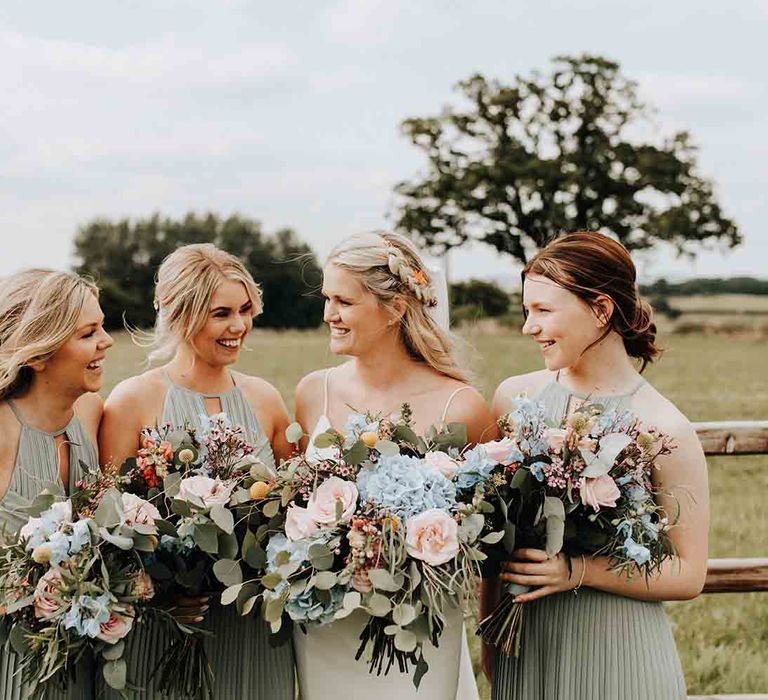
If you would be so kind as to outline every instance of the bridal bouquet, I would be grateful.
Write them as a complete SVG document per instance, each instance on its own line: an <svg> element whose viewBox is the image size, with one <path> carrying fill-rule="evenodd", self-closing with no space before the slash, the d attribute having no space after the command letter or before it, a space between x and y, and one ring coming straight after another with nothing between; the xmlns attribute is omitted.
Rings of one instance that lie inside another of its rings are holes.
<svg viewBox="0 0 768 700"><path fill-rule="evenodd" d="M284 528L268 540L263 613L275 632L280 628L284 612L296 623L307 625L327 624L361 610L369 616L361 631L357 660L364 656L371 672L387 673L396 662L401 673L414 670L413 682L417 687L428 667L421 648L427 640L437 647L449 607L461 607L474 596L484 544L497 542L501 534L488 531L485 514L491 510L484 497L483 484L496 463L488 459L482 447L466 449L466 427L452 423L440 430L431 428L423 438L413 432L408 405L404 405L399 419L393 421L368 414L353 414L342 435L332 430L318 436L314 443L321 448L335 448L333 458L316 460L300 455L282 465L277 479L287 511Z"/></svg>
<svg viewBox="0 0 768 700"><path fill-rule="evenodd" d="M243 585L243 571L260 578L266 563L266 554L260 543L268 526L274 528L281 524L280 499L271 493L276 474L273 469L256 458L240 427L231 425L224 413L210 416L200 432L192 428L174 429L169 425L142 430L138 455L126 461L120 469L119 485L125 496L139 497L149 502L149 514L163 524L157 548L143 560L158 592L172 599L177 595L196 595L213 592L218 595L225 587L237 586L240 595L222 600L224 604L236 602L241 612L246 613L255 605L261 592L257 578ZM159 684L162 692L189 695L198 691L210 695L212 678L202 642L203 629L178 625L185 635L178 635L158 664Z"/></svg>
<svg viewBox="0 0 768 700"><path fill-rule="evenodd" d="M31 517L16 535L6 539L0 548L0 598L2 639L8 641L21 660L21 674L31 697L44 697L52 687L65 688L79 660L92 655L100 659L104 679L110 687L121 691L126 685L126 664L122 657L126 638L131 632L137 619L154 595L152 581L143 568L139 554L152 552L157 543L157 528L143 519L143 512L152 506L142 499L119 493L114 487L114 478L94 474L86 481L78 483L78 491L66 500L63 493L54 489L42 491L27 509Z"/></svg>
<svg viewBox="0 0 768 700"><path fill-rule="evenodd" d="M513 402L513 410L498 421L504 438L495 444L494 455L499 464L488 483L493 493L489 495L503 521L497 524L505 530L501 545L507 554L520 547L543 548L550 557L562 551L570 555L601 555L609 558L613 569L629 576L638 572L648 578L675 554L668 532L670 519L655 499L657 491L650 480L658 458L671 453L673 446L669 437L653 428L643 430L637 418L628 412L607 411L599 404L584 405L560 426L547 426L542 404L519 395ZM509 654L519 654L523 604L513 603L514 596L527 590L515 584L506 584L506 595L497 607L479 626L483 639Z"/></svg>

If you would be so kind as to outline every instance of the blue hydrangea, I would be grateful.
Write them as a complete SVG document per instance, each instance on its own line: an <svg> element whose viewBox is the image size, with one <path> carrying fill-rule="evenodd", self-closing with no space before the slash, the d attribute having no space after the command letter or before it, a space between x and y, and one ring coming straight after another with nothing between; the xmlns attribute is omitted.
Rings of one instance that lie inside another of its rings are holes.
<svg viewBox="0 0 768 700"><path fill-rule="evenodd" d="M57 531L49 537L47 543L50 548L51 553L50 558L50 565L57 566L69 559L69 553L71 540L69 536L61 531Z"/></svg>
<svg viewBox="0 0 768 700"><path fill-rule="evenodd" d="M79 553L84 547L90 544L91 538L89 525L92 519L84 519L74 522L72 529L72 533L70 537L69 551L73 554Z"/></svg>
<svg viewBox="0 0 768 700"><path fill-rule="evenodd" d="M623 547L626 555L633 560L640 566L646 564L650 559L650 550L646 547L634 541L630 535L625 540Z"/></svg>
<svg viewBox="0 0 768 700"><path fill-rule="evenodd" d="M348 417L346 422L342 430L345 440L344 447L349 448L358 440L361 433L366 432L378 432L379 424L379 420L369 420L365 414L359 413L351 413Z"/></svg>
<svg viewBox="0 0 768 700"><path fill-rule="evenodd" d="M314 623L320 625L332 622L337 611L341 609L346 588L339 586L335 586L328 591L320 591L313 589L291 597L286 601L285 610L294 622L301 622Z"/></svg>
<svg viewBox="0 0 768 700"><path fill-rule="evenodd" d="M389 510L404 519L433 508L449 511L456 505L456 485L436 470L426 469L420 459L408 456L397 455L381 457L375 466L363 469L358 473L357 484L362 501L369 501L382 508Z"/></svg>
<svg viewBox="0 0 768 700"><path fill-rule="evenodd" d="M485 481L490 475L496 464L496 463L488 458L485 448L480 445L464 452L463 460L459 461L457 470L454 479L457 488L461 490L473 488L478 482Z"/></svg>
<svg viewBox="0 0 768 700"><path fill-rule="evenodd" d="M111 596L107 591L96 597L82 594L77 600L73 601L72 605L66 614L63 621L65 628L74 629L79 636L95 638L99 634L101 624L106 623L110 617L110 608Z"/></svg>
<svg viewBox="0 0 768 700"><path fill-rule="evenodd" d="M544 462L533 462L529 467L530 472L539 482L543 482L545 478L544 468L548 464Z"/></svg>

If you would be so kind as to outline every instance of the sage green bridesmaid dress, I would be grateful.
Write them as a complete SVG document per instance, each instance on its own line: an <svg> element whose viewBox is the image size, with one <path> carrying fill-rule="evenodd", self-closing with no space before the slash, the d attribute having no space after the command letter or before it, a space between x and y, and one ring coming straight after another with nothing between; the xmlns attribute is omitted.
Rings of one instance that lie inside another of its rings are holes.
<svg viewBox="0 0 768 700"><path fill-rule="evenodd" d="M247 698L251 700L292 700L294 696L294 672L293 651L290 643L275 647L270 646L268 625L258 615L240 616L234 605L223 606L212 598L202 626L214 633L205 639L205 647L214 674L213 697L218 700ZM210 398L219 399L222 409L233 425L241 426L249 443L255 448L254 454L266 464L274 466L275 462L271 446L243 393L236 385L228 391L215 394L205 394L194 392L174 383L166 376L168 386L161 421L179 427L189 423L200 428L207 413L205 399ZM153 625L140 625L129 644L126 653L129 681L144 689L136 696L144 698L162 698L154 682L149 678L166 644L162 632Z"/></svg>
<svg viewBox="0 0 768 700"><path fill-rule="evenodd" d="M575 595L571 590L525 604L522 644L519 657L508 657L502 653L498 653L492 693L493 700L686 700L686 687L670 624L661 602L643 601L582 587ZM558 423L566 416L572 398L603 404L608 409L629 409L633 394L642 386L642 381L630 394L604 397L578 395L553 379L537 398L544 403L547 418Z"/></svg>
<svg viewBox="0 0 768 700"><path fill-rule="evenodd" d="M93 468L98 468L97 452L86 432L76 416L61 430L54 432L45 432L29 425L16 405L10 399L6 401L20 423L21 428L14 470L8 489L0 501L0 523L8 533L16 532L26 523L28 516L23 510L48 483L54 482L63 487L58 467L58 451L55 439L61 435L65 435L69 448L69 494L75 489L75 483L86 475L81 462ZM0 697L4 700L21 700L27 696L30 687L21 682L20 659L7 643L0 651ZM67 691L50 690L45 696L51 700L86 700L95 697L95 678L98 671L93 659L89 658L77 666L75 679L70 681Z"/></svg>

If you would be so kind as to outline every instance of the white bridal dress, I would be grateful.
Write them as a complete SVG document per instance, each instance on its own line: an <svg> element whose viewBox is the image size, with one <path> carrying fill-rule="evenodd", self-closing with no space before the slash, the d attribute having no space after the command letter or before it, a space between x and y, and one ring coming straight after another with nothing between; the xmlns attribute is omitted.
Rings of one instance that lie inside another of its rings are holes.
<svg viewBox="0 0 768 700"><path fill-rule="evenodd" d="M355 693L368 700L479 700L461 611L457 608L446 612L447 621L437 648L425 642L423 652L430 669L422 679L418 690L413 686L412 673L402 674L395 663L387 675L370 674L364 659L354 660L360 643L359 636L366 624L367 616L361 611L327 625L307 627L306 635L298 626L294 626L294 648L301 700L337 700L341 697L352 698ZM310 439L306 455L320 459L334 456L332 448L322 449L314 447L314 438L331 427L327 414L329 369L325 378L323 415L319 419ZM443 413L444 418L452 395Z"/></svg>

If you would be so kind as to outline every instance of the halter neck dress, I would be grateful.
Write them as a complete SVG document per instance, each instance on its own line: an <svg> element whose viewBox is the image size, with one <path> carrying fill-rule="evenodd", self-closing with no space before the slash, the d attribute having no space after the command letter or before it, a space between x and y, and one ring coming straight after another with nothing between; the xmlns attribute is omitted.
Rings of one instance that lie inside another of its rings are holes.
<svg viewBox="0 0 768 700"><path fill-rule="evenodd" d="M64 487L59 471L57 437L65 435L69 451L69 482L66 486L67 493L72 493L78 481L86 475L83 463L92 468L98 468L97 451L78 418L74 415L67 425L58 431L48 432L40 430L30 425L12 399L6 401L20 424L19 444L13 473L8 489L0 501L0 523L8 534L16 532L27 522L28 516L23 509L51 482ZM7 643L0 651L0 696L5 700L21 700L27 696L29 686L21 682L20 660ZM90 657L79 664L66 692L51 690L44 696L50 700L83 700L95 697L95 664Z"/></svg>
<svg viewBox="0 0 768 700"><path fill-rule="evenodd" d="M368 672L368 667L362 660L356 661L355 656L359 643L358 637L366 622L366 615L359 610L348 617L320 627L307 627L307 634L294 627L294 644L301 700L336 700L339 685L369 700L411 700L480 700L475 678L461 611L456 609L447 611L448 622L437 649L428 643L424 645L425 656L430 667L416 692L410 675L402 674L394 667L387 675L377 676ZM319 448L314 445L314 438L332 427L328 417L329 379L332 370L328 369L324 375L323 409L310 438L306 453L310 459L324 459L334 456L335 448ZM471 387L461 386L448 397L441 416L441 422L445 422L451 403L457 394Z"/></svg>
<svg viewBox="0 0 768 700"><path fill-rule="evenodd" d="M240 616L234 605L223 606L211 596L209 609L201 626L213 632L213 636L205 638L205 648L214 674L213 697L217 700L248 698L252 700L292 700L294 696L293 652L290 643L273 648L269 643L269 628L259 615ZM229 391L208 394L196 392L176 384L166 375L167 388L161 421L181 428L188 422L200 429L207 414L205 399L218 399L231 424L242 426L246 439L254 448L254 455L266 464L274 466L275 462L271 446L243 392L236 384ZM157 662L164 643L163 634L156 627L149 625L139 629L126 652L129 680L144 689L138 696L144 698L161 698L160 693L149 677Z"/></svg>
<svg viewBox="0 0 768 700"><path fill-rule="evenodd" d="M576 595L571 591L555 594L525 604L521 652L517 658L498 653L492 693L493 700L666 700L685 700L686 687L670 624L661 602L640 600L583 587ZM634 395L645 383L643 379L631 392L622 395L588 396L571 391L554 377L537 397L545 406L546 418L558 424L567 416L571 402L587 400L604 405L607 410L628 410Z"/></svg>

